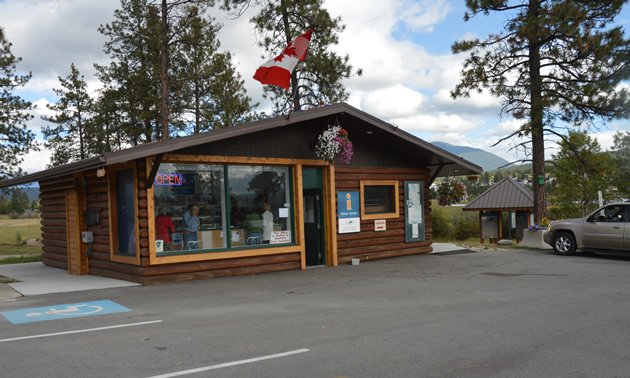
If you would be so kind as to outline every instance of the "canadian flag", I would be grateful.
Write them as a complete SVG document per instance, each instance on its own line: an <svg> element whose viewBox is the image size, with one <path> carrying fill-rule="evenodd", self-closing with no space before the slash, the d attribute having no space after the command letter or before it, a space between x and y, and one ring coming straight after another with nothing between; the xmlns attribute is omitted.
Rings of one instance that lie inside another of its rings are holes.
<svg viewBox="0 0 630 378"><path fill-rule="evenodd" d="M259 81L263 84L275 85L284 88L288 90L290 86L291 73L299 61L304 61L307 51L313 29L310 30L298 37L288 45L282 54L260 66L257 70L253 78Z"/></svg>

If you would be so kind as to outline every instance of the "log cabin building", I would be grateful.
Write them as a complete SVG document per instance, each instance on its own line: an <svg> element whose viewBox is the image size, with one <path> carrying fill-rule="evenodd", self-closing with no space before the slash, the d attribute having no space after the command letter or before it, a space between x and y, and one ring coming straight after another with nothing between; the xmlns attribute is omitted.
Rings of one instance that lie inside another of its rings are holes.
<svg viewBox="0 0 630 378"><path fill-rule="evenodd" d="M318 265L331 266L348 263L353 259L370 260L432 252L430 185L438 176L480 174L481 168L349 105L340 103L199 134L146 144L1 182L0 188L39 182L43 252L43 263L79 275L90 274L147 284L300 269ZM331 125L339 125L347 131L353 144L353 154L350 164L331 164L318 158L315 149L318 136ZM172 223L167 235L157 231L158 216L169 218ZM186 223L192 215L190 209L197 212L192 230Z"/></svg>

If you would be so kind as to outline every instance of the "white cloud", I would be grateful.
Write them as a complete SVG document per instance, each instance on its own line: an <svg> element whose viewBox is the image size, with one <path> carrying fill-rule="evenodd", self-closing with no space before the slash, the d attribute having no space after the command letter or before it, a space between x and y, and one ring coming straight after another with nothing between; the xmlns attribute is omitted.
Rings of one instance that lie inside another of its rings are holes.
<svg viewBox="0 0 630 378"><path fill-rule="evenodd" d="M400 18L411 30L430 33L433 32L435 25L443 21L449 12L454 9L444 0L425 0L419 1L403 0L398 11L398 15Z"/></svg>
<svg viewBox="0 0 630 378"><path fill-rule="evenodd" d="M97 2L78 0L50 1L30 0L8 1L0 2L0 24L5 30L7 39L13 44L12 51L14 55L22 57L23 61L19 65L17 69L33 73L33 81L55 78L59 76L67 76L70 70L70 65L73 61L81 73L91 76L94 72L93 63L101 63L106 58L102 51L105 38L97 31L98 25L111 22L114 10L121 5L118 0L102 0Z"/></svg>
<svg viewBox="0 0 630 378"><path fill-rule="evenodd" d="M388 119L389 118L404 117L411 116L417 113L422 103L427 101L427 96L409 88L399 85L388 88L366 92L362 95L360 103L361 108L370 109L370 113L377 117Z"/></svg>
<svg viewBox="0 0 630 378"><path fill-rule="evenodd" d="M440 114L436 115L422 114L417 114L403 118L394 118L388 121L397 125L406 131L411 132L431 132L439 135L451 133L457 133L461 135L477 130L482 123L479 121L472 121L464 119L457 115L453 114Z"/></svg>
<svg viewBox="0 0 630 378"><path fill-rule="evenodd" d="M484 133L484 135L490 138L501 138L507 136L516 131L526 122L522 120L509 119L511 120L505 120L501 122L497 123L492 127L488 128Z"/></svg>
<svg viewBox="0 0 630 378"><path fill-rule="evenodd" d="M32 151L24 156L24 162L20 166L25 172L29 173L33 173L38 172L43 170L48 162L49 162L52 155L52 151L43 149L39 151ZM41 143L44 141L38 141Z"/></svg>

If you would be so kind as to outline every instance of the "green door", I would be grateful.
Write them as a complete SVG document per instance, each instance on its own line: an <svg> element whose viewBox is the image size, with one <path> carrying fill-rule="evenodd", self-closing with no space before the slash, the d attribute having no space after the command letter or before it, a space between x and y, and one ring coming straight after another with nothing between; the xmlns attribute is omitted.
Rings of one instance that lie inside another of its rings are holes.
<svg viewBox="0 0 630 378"><path fill-rule="evenodd" d="M324 225L322 188L323 186L322 172L321 168L308 167L303 169L303 205L305 241L305 257L307 266L323 265L326 263L325 258L325 229Z"/></svg>

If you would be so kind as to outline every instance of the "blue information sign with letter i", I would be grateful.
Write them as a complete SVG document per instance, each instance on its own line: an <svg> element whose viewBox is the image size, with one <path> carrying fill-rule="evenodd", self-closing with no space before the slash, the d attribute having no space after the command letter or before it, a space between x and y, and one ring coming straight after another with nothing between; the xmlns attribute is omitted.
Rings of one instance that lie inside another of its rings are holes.
<svg viewBox="0 0 630 378"><path fill-rule="evenodd" d="M360 192L338 192L337 195L339 226L339 233L347 233L360 232Z"/></svg>

